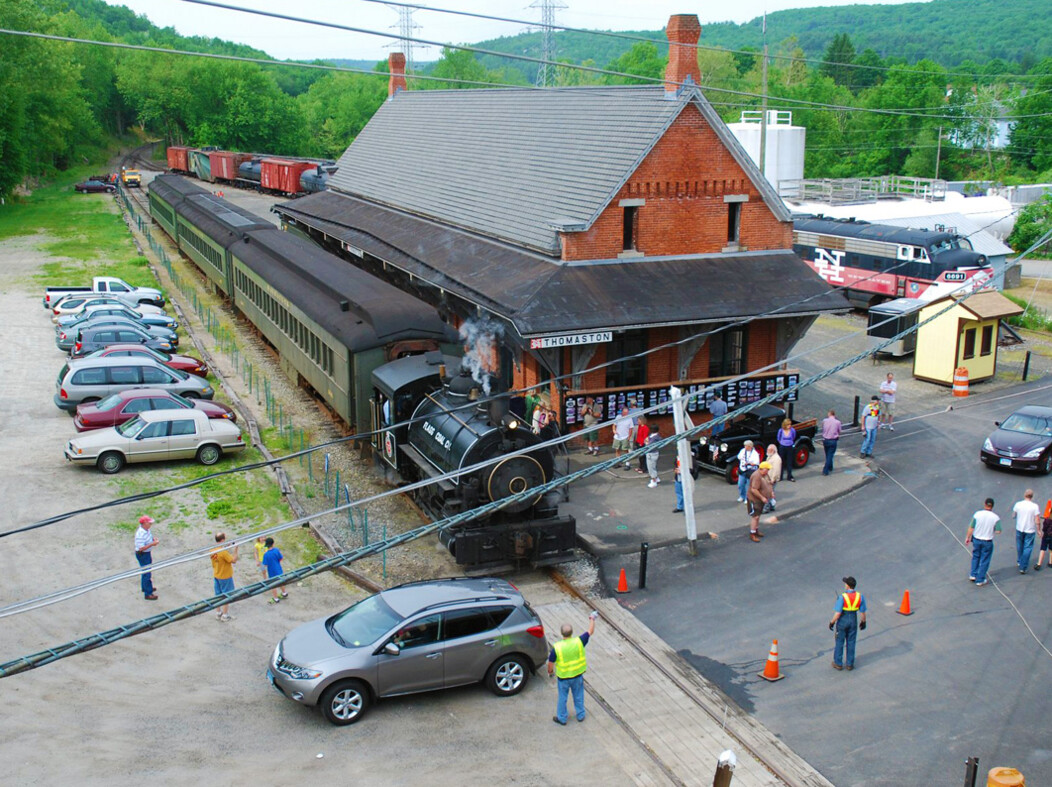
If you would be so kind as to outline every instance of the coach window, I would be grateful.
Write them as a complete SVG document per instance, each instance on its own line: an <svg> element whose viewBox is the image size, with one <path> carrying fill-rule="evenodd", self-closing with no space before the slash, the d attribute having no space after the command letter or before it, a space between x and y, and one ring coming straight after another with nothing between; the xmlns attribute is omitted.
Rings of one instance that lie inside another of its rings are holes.
<svg viewBox="0 0 1052 787"><path fill-rule="evenodd" d="M714 335L709 338L709 377L722 377L741 374L745 368L747 344L747 325L737 328L723 331Z"/></svg>
<svg viewBox="0 0 1052 787"><path fill-rule="evenodd" d="M975 357L976 329L974 328L970 328L965 331L964 338L964 342L963 359L971 359Z"/></svg>
<svg viewBox="0 0 1052 787"><path fill-rule="evenodd" d="M985 325L982 329L980 352L980 356L988 356L992 353L994 325Z"/></svg>
<svg viewBox="0 0 1052 787"><path fill-rule="evenodd" d="M606 345L606 361L619 361L606 368L606 387L610 388L645 385L646 381L646 357L636 357L647 349L645 330L627 332L617 336Z"/></svg>

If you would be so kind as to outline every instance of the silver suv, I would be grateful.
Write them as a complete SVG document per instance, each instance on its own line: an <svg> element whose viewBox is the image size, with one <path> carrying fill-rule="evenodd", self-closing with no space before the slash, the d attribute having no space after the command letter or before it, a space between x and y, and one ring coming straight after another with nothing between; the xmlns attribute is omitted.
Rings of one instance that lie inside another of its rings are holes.
<svg viewBox="0 0 1052 787"><path fill-rule="evenodd" d="M494 578L455 578L411 583L380 592L332 616L307 623L293 630L278 644L269 662L268 679L281 694L304 705L317 705L332 724L345 725L358 721L376 698L433 690L483 681L497 696L511 696L521 691L532 673L543 665L549 652L542 623L516 588L505 580Z"/></svg>
<svg viewBox="0 0 1052 787"><path fill-rule="evenodd" d="M138 388L156 388L173 392L188 398L212 399L215 391L208 382L202 378L165 366L152 358L104 356L95 358L72 359L62 366L56 381L55 405L73 415L80 403L98 401L121 391Z"/></svg>

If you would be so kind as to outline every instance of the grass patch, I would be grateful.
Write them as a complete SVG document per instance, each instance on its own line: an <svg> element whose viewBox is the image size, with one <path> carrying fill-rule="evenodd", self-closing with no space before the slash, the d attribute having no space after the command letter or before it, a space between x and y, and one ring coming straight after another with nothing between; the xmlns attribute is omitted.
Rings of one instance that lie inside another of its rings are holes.
<svg viewBox="0 0 1052 787"><path fill-rule="evenodd" d="M1052 323L1047 312L1031 304L1028 308L1026 299L1005 292L1004 295L1011 301L1025 310L1022 314L1009 317L1007 322L1011 325L1031 330L1049 332L1052 328Z"/></svg>

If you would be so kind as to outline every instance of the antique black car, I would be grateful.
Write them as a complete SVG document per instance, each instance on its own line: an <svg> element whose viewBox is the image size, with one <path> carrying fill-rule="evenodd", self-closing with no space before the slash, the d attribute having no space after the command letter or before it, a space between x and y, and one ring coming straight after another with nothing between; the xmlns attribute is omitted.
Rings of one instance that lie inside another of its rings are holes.
<svg viewBox="0 0 1052 787"><path fill-rule="evenodd" d="M715 439L707 436L692 444L692 451L696 466L715 473L723 474L727 482L733 484L737 483L739 470L736 458L746 439L752 439L762 457L768 445L776 442L776 434L786 416L784 409L771 405L762 405L733 420ZM817 423L815 418L792 424L797 434L792 456L794 468L801 468L806 465L815 449L814 440Z"/></svg>

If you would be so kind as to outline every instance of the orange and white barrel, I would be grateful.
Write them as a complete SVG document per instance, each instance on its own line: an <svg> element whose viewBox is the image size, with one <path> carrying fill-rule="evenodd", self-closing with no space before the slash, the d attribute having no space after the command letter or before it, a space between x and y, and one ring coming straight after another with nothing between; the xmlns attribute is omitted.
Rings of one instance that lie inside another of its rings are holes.
<svg viewBox="0 0 1052 787"><path fill-rule="evenodd" d="M954 397L967 397L969 385L968 372L967 368L962 366L957 368L954 373L953 382L953 388L952 392Z"/></svg>

